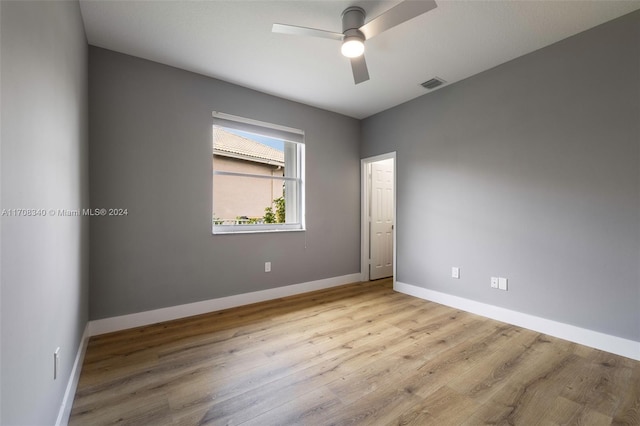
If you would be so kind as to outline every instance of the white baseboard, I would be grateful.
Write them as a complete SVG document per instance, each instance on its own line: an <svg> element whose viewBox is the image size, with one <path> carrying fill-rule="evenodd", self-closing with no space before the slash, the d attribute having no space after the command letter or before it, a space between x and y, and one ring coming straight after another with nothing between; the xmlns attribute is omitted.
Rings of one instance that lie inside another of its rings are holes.
<svg viewBox="0 0 640 426"><path fill-rule="evenodd" d="M84 330L72 369L58 415L56 422L56 426L63 426L67 425L70 417L72 406L78 383L89 337L89 324L87 323Z"/></svg>
<svg viewBox="0 0 640 426"><path fill-rule="evenodd" d="M640 342L626 339L558 322L463 298L396 281L394 285L394 290L406 294L500 321L594 348L640 361Z"/></svg>
<svg viewBox="0 0 640 426"><path fill-rule="evenodd" d="M360 281L360 273L347 275L281 287L197 302L126 315L90 321L88 325L89 336L91 336L172 320L230 308L318 290L343 285Z"/></svg>

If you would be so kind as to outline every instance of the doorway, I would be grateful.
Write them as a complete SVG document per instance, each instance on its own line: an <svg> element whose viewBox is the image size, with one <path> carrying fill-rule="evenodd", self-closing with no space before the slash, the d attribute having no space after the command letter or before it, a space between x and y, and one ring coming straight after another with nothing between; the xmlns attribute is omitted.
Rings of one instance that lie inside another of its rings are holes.
<svg viewBox="0 0 640 426"><path fill-rule="evenodd" d="M392 277L395 284L396 256L396 153L390 153L368 158L361 160L361 225L361 281L369 281L383 278Z"/></svg>

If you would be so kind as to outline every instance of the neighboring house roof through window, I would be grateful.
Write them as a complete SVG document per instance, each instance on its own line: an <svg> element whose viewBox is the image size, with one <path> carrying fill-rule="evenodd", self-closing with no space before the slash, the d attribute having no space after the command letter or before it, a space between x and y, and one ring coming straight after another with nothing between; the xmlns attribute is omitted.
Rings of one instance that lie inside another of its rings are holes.
<svg viewBox="0 0 640 426"><path fill-rule="evenodd" d="M214 127L214 133L213 154L245 160L278 166L284 166L284 152L256 141L229 132L219 127Z"/></svg>

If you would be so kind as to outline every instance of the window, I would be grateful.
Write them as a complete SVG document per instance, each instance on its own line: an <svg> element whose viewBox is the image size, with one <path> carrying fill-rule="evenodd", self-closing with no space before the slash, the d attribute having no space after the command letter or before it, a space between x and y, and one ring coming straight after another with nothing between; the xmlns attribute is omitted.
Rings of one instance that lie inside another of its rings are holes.
<svg viewBox="0 0 640 426"><path fill-rule="evenodd" d="M213 233L250 232L262 232L284 230L304 230L304 132L300 130L221 113L213 112L213 203L212 226Z"/></svg>

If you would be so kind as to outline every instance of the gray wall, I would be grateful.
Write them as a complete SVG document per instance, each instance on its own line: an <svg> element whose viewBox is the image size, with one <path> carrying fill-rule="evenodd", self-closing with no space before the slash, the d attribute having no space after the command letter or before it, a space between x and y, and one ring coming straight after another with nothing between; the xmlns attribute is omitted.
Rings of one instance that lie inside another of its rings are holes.
<svg viewBox="0 0 640 426"><path fill-rule="evenodd" d="M397 257L397 279L402 282L634 340L640 341L640 149L640 13L634 13L362 121L362 157L397 150ZM490 289L490 276L503 276L509 278L509 292ZM460 280L449 279L452 265L462 268Z"/></svg>
<svg viewBox="0 0 640 426"><path fill-rule="evenodd" d="M1 2L1 103L1 204L3 209L74 209L88 206L87 97L87 46L78 4L74 2ZM1 336L2 346L1 369L2 406L0 423L4 425L49 425L55 422L88 315L88 220L77 217L3 217L1 221ZM60 377L53 381L53 352L60 346Z"/></svg>
<svg viewBox="0 0 640 426"><path fill-rule="evenodd" d="M174 68L95 47L89 47L90 101L90 159L92 208L128 208L129 216L96 218L91 220L91 269L90 310L92 320L349 274L359 273L359 121ZM212 115L213 110L306 130L306 232L235 235L211 235L212 199ZM264 273L264 261L272 261L272 272Z"/></svg>

